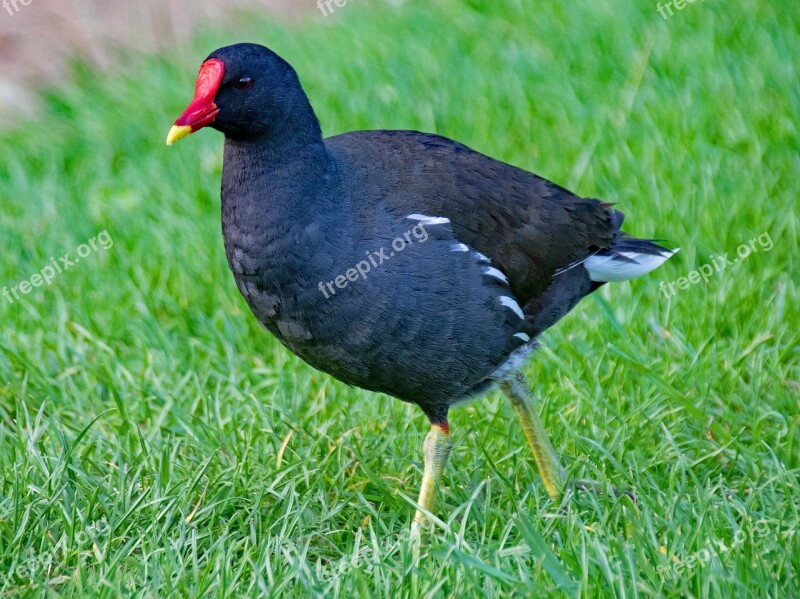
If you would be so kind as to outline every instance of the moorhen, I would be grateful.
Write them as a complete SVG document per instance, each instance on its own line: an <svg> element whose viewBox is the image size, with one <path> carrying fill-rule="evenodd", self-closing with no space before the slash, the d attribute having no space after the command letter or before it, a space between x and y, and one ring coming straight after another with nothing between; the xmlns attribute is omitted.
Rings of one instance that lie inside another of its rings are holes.
<svg viewBox="0 0 800 599"><path fill-rule="evenodd" d="M545 179L479 153L451 139L413 131L355 131L326 139L293 67L268 48L255 44L238 44L214 51L200 68L193 101L169 132L168 145L208 125L225 135L221 196L224 245L235 282L255 316L283 345L310 364L348 384L418 404L433 425L424 442L424 474L412 529L417 535L433 509L434 494L451 449L448 411L452 406L498 387L509 397L531 447L549 496L557 498L565 483L565 473L532 404L530 391L520 369L535 348L538 336L604 283L628 280L651 272L674 253L649 240L636 239L620 231L624 214L595 199L582 198Z"/></svg>

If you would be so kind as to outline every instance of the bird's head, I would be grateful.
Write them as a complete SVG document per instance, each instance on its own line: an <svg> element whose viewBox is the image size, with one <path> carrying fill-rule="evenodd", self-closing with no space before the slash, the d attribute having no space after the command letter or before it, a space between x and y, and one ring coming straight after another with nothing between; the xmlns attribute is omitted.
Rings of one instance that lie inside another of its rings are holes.
<svg viewBox="0 0 800 599"><path fill-rule="evenodd" d="M298 114L307 110L307 100L294 70L287 62L266 47L256 44L243 43L222 48L212 53L201 66L196 85L194 98L182 115L176 120L167 137L167 145L171 145L177 141L205 127L217 129L231 139L249 139L262 137L288 126L297 119Z"/></svg>

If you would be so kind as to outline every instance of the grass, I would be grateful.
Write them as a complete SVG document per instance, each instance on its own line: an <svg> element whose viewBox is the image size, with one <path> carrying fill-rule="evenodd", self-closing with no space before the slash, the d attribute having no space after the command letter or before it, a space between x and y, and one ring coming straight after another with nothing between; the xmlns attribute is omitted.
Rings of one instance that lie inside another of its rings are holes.
<svg viewBox="0 0 800 599"><path fill-rule="evenodd" d="M0 285L12 287L106 230L113 242L13 303L0 298L0 596L413 596L797 596L800 592L800 424L798 214L800 180L797 4L696 2L664 22L652 2L528 3L510 0L416 1L395 5L353 3L294 27L250 17L161 57L125 54L109 72L77 64L69 81L45 95L45 114L0 135ZM575 476L599 479L634 491L639 502L580 494L555 505L547 497L509 405L497 394L453 411L454 449L437 507L443 521L415 563L406 536L420 477L421 443L428 424L417 408L339 384L286 352L250 315L227 270L219 230L220 137L204 131L169 151L162 143L169 125L189 100L198 63L216 46L248 39L267 43L296 66L328 135L358 128L409 128L439 132L591 196L620 203L632 234L665 238L684 251L646 279L606 287L543 337L544 347L526 368L554 444ZM773 243L710 279L666 297L659 288L766 232Z"/></svg>

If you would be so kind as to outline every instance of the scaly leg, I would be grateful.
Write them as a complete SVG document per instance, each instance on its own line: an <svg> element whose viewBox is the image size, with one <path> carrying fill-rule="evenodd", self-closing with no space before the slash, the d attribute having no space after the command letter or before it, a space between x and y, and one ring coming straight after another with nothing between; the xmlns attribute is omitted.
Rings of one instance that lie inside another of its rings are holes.
<svg viewBox="0 0 800 599"><path fill-rule="evenodd" d="M421 509L417 509L411 531L412 538L418 536L422 527L427 526L428 518L424 510L432 513L436 488L439 484L452 447L449 432L449 427L447 423L433 424L424 442L424 472L418 502Z"/></svg>
<svg viewBox="0 0 800 599"><path fill-rule="evenodd" d="M559 459L548 438L542 422L538 414L533 407L529 388L523 375L517 374L511 379L501 384L501 388L510 400L513 407L520 421L523 431L532 450L546 490L553 501L557 500L563 488L566 477L566 472L561 465Z"/></svg>

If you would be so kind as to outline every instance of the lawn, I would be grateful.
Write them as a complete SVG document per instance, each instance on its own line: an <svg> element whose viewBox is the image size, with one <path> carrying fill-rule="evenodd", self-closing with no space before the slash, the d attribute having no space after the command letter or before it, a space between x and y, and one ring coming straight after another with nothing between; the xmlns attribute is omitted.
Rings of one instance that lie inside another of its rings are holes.
<svg viewBox="0 0 800 599"><path fill-rule="evenodd" d="M155 56L120 53L116 66L104 71L80 64L44 97L44 114L0 134L0 288L0 393L0 596L139 597L338 596L792 597L800 595L800 272L797 253L800 222L800 68L800 4L759 0L694 2L664 19L651 0L529 3L518 0L413 0L405 3L349 2L326 18L310 3L309 17L294 26L253 16L210 29L172 53ZM340 384L291 355L252 318L228 271L219 228L220 135L203 131L170 150L163 145L168 128L190 99L198 65L214 47L245 40L267 44L295 65L328 136L353 129L402 128L436 132L624 209L629 233L662 239L683 251L647 278L603 287L542 338L543 347L525 367L552 440L572 474L634 491L636 500L581 493L550 502L511 408L498 393L450 412L455 444L436 506L441 520L415 559L407 535L421 474L422 442L429 423L416 407Z"/></svg>

